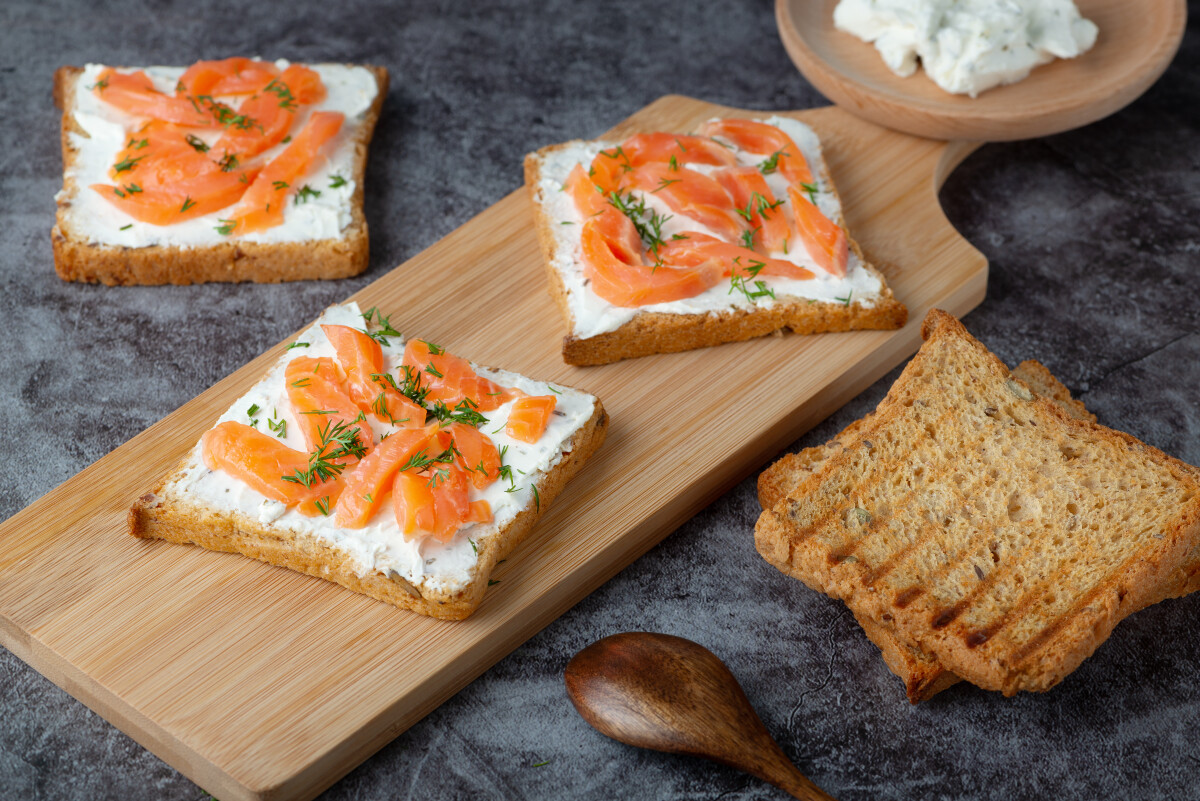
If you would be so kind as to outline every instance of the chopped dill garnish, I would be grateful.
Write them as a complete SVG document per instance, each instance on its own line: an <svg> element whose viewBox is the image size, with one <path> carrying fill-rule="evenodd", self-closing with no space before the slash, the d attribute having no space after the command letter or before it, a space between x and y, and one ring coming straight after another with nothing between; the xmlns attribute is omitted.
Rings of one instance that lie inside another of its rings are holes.
<svg viewBox="0 0 1200 801"><path fill-rule="evenodd" d="M280 418L278 416L277 410L273 408L271 418L267 421L268 429L276 433L279 438L286 438L287 423L286 419Z"/></svg>
<svg viewBox="0 0 1200 801"><path fill-rule="evenodd" d="M297 470L291 475L281 476L283 480L300 484L310 489L315 483L328 481L340 475L345 467L336 460L351 456L361 460L366 453L366 447L361 440L359 429L343 421L331 421L318 430L318 447L309 454L309 462L306 471Z"/></svg>
<svg viewBox="0 0 1200 801"><path fill-rule="evenodd" d="M783 150L779 150L757 165L760 172L765 175L773 173L778 169L778 164L780 156L790 155Z"/></svg>
<svg viewBox="0 0 1200 801"><path fill-rule="evenodd" d="M140 156L136 157L128 157L114 165L114 172L119 173L127 171L131 171L144 156Z"/></svg>
<svg viewBox="0 0 1200 801"><path fill-rule="evenodd" d="M767 286L763 280L753 280L753 287L749 283L750 279L755 279L765 266L765 262L757 261L752 261L750 266L740 269L740 257L734 259L735 268L731 274L731 287L728 294L741 291L748 301L753 302L759 298L766 297L775 298L774 291Z"/></svg>
<svg viewBox="0 0 1200 801"><path fill-rule="evenodd" d="M313 198L319 197L321 193L320 190L313 189L308 185L306 184L299 189L295 199L295 203L298 204L304 203Z"/></svg>
<svg viewBox="0 0 1200 801"><path fill-rule="evenodd" d="M186 142L197 151L201 153L209 152L210 146L207 144L199 137L189 133L185 135Z"/></svg>

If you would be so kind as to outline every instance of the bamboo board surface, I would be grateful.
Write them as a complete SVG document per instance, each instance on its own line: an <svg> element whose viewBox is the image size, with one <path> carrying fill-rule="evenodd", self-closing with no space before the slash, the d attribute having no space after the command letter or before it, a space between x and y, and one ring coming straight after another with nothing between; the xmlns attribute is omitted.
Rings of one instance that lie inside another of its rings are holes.
<svg viewBox="0 0 1200 801"><path fill-rule="evenodd" d="M565 326L549 294L525 191L512 193L434 245L353 296L362 306L380 306L407 335L427 337L473 360L587 390L601 397L612 419L608 440L503 566L477 613L462 623L422 618L314 578L240 557L126 536L126 513L131 503L177 463L203 432L283 352L283 342L0 525L0 643L222 800L260 798L289 799L315 796L671 532L689 517L917 349L922 316L934 304L961 316L980 302L986 289L987 260L949 226L937 204L937 188L974 145L918 139L877 127L832 107L794 113L820 133L851 232L910 309L910 323L900 331L776 337L589 368L563 365L558 349ZM668 95L614 128L613 137L646 130L689 130L709 116L749 113ZM672 464L652 481L638 465ZM744 401L731 415L730 376Z"/></svg>

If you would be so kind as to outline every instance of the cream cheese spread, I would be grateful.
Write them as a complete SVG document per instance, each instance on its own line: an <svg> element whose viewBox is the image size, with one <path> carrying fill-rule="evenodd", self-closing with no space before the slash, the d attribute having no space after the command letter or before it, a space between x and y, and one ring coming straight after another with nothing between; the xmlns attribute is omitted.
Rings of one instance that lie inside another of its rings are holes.
<svg viewBox="0 0 1200 801"><path fill-rule="evenodd" d="M995 86L1017 82L1028 76L1033 68L1057 58L1074 58L1093 47L1098 33L1097 25L1082 17L1072 0L840 0L833 14L836 27L874 44L889 68L901 77L914 74L919 60L928 76L947 92L974 96Z"/></svg>
<svg viewBox="0 0 1200 801"><path fill-rule="evenodd" d="M555 395L557 406L542 437L532 445L509 437L504 429L513 401L485 414L489 422L480 427L504 453L503 462L512 468L513 483L500 479L482 490L470 487L470 501L487 500L492 510L493 522L463 526L447 544L433 539L406 541L397 525L391 503L385 501L363 528L339 529L333 515L308 517L260 494L240 480L220 470L210 470L204 463L200 444L193 449L184 468L164 490L165 494L190 498L210 508L247 515L266 527L313 536L350 556L360 576L373 571L397 574L415 586L453 592L471 582L477 563L477 550L534 500L533 486L571 451L571 438L594 414L595 397L582 392L531 380L515 373L472 365L478 374L506 387L514 387L530 395ZM267 424L270 419L286 421L286 435L281 440L294 450L307 450L296 415L289 408L284 377L287 363L298 355L333 358L336 352L319 325L340 324L363 330L364 320L356 303L328 308L296 341L308 346L288 351L257 385L233 404L214 424L231 421L249 424L256 419L259 430L275 433ZM383 347L384 369L396 375L402 360L404 340L390 336L388 346ZM378 437L394 428L371 417L370 422ZM258 406L253 418L246 412Z"/></svg>
<svg viewBox="0 0 1200 801"><path fill-rule="evenodd" d="M64 211L66 225L74 238L93 244L132 247L159 245L206 246L232 241L271 243L337 239L352 221L352 199L356 189L355 140L379 91L373 72L362 67L333 64L310 65L320 76L326 90L325 100L298 110L291 132L299 131L314 111L336 111L346 115L341 129L328 149L329 157L304 177L303 182L321 195L306 194L303 203L288 199L282 224L260 232L230 237L216 231L233 207L163 227L135 220L91 189L91 184L112 184L108 171L128 138L128 131L143 121L105 102L91 90L105 66L88 64L74 86L73 119L86 134L70 133L70 143L77 151L73 164L66 171L66 178L75 185L72 191L64 190L57 199L68 206ZM171 95L185 70L180 67L148 67L143 70L158 90ZM211 146L224 131L220 129L194 129L193 134ZM281 142L256 159L266 163L288 146ZM236 108L241 98L219 98ZM285 59L274 62L282 70L290 64Z"/></svg>
<svg viewBox="0 0 1200 801"><path fill-rule="evenodd" d="M704 314L725 312L740 308L768 308L779 303L803 299L871 305L879 298L882 286L879 278L866 269L855 252L850 250L846 276L840 279L824 272L798 243L793 243L786 253L778 251L767 254L772 258L789 261L809 269L817 277L805 280L763 275L758 277L776 294L774 299L765 296L749 300L744 293L734 291L730 281L723 281L694 297L632 308L613 305L589 290L584 276L580 237L583 219L563 185L574 166L582 163L586 169L599 152L619 145L615 142L579 141L550 152L542 162L538 195L551 222L556 246L552 266L561 275L572 317L572 333L579 338L587 338L618 329L639 313ZM841 204L826 175L821 174L821 145L815 132L806 124L790 118L772 117L764 121L783 130L800 149L812 170L816 186L815 203L824 215L835 222L842 222ZM674 213L657 195L636 191L632 193L659 214L671 216L661 227L664 239L687 230L720 237L698 221ZM723 141L735 155L739 166L756 166L770 157L771 153L750 153ZM787 199L787 180L776 172L764 176L774 197ZM688 164L686 168L707 174L719 168L701 164Z"/></svg>

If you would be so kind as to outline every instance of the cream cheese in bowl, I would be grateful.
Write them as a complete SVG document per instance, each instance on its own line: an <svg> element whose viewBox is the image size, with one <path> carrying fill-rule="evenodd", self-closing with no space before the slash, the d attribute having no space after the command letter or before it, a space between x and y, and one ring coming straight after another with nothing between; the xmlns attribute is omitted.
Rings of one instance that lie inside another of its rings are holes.
<svg viewBox="0 0 1200 801"><path fill-rule="evenodd" d="M1099 32L1095 24L1081 16L1072 0L840 0L834 12L834 26L875 45L888 67L899 76L911 76L920 62L928 76L945 91L974 97L985 90L1025 79L1035 67L1058 58L1073 58L1092 48Z"/></svg>

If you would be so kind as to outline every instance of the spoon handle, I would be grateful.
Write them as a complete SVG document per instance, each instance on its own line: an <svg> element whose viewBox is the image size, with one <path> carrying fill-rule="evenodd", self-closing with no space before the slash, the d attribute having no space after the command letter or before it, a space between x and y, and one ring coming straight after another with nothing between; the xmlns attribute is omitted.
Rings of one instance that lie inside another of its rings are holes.
<svg viewBox="0 0 1200 801"><path fill-rule="evenodd" d="M833 797L823 791L798 770L795 766L777 747L775 753L769 755L758 765L751 772L802 801L837 801Z"/></svg>

